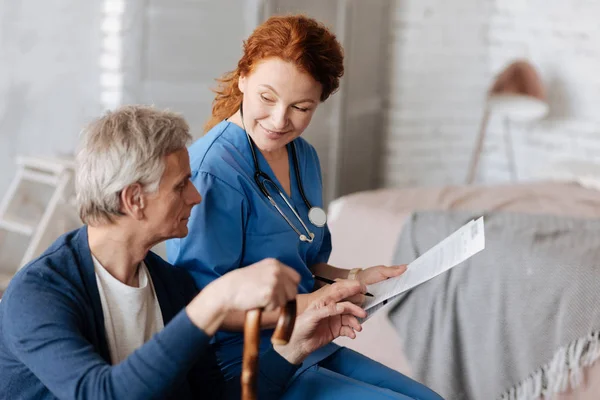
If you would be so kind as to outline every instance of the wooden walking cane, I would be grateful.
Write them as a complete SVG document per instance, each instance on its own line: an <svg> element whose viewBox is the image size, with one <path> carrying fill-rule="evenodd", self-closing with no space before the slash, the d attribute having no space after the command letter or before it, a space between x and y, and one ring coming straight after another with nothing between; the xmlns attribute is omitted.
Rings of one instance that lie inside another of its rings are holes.
<svg viewBox="0 0 600 400"><path fill-rule="evenodd" d="M262 309L255 309L246 312L244 328L244 338L243 361L241 380L242 392L242 400L257 400L257 385L258 359L260 339L260 326ZM294 299L286 304L282 309L274 332L271 340L274 345L286 345L290 339L295 323L297 308L296 300Z"/></svg>

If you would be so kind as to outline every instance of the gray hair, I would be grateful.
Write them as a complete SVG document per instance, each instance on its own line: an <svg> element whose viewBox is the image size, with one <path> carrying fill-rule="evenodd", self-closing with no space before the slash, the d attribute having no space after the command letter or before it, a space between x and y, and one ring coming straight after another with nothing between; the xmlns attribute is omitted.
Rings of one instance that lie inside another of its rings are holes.
<svg viewBox="0 0 600 400"><path fill-rule="evenodd" d="M120 215L120 192L128 186L135 183L141 184L146 193L156 193L165 168L164 156L184 148L192 138L189 132L189 126L181 115L168 111L162 111L149 106L124 106L109 112L91 123L83 130L81 143L76 160L76 177L75 182L77 202L80 217L83 222L91 225L112 222L114 217Z"/></svg>

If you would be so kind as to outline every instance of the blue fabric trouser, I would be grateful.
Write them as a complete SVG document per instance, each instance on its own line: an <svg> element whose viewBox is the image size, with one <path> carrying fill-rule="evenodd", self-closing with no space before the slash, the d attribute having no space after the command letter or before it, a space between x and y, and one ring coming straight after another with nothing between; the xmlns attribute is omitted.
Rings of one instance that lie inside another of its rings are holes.
<svg viewBox="0 0 600 400"><path fill-rule="evenodd" d="M333 354L316 364L296 374L290 383L286 392L282 398L286 400L299 399L342 399L346 400L361 399L429 400L443 400L440 396L432 390L398 372L347 348L342 347Z"/></svg>

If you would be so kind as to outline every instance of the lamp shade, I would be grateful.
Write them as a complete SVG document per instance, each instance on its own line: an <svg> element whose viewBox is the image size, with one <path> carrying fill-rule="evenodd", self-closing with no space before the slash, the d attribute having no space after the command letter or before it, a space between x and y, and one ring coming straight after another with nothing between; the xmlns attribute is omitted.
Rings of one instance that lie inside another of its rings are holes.
<svg viewBox="0 0 600 400"><path fill-rule="evenodd" d="M487 105L490 112L502 115L512 120L519 121L533 121L538 120L548 115L549 107L546 101L546 96L543 84L536 70L529 62L522 60L518 60L507 66L497 77L494 83L488 93Z"/></svg>
<svg viewBox="0 0 600 400"><path fill-rule="evenodd" d="M517 176L512 144L508 130L509 120L524 122L530 122L538 120L546 116L550 110L546 100L546 95L543 84L535 68L528 62L524 60L517 60L508 65L496 78L488 93L486 105L475 147L472 154L466 182L470 184L474 182L490 115L498 115L503 117L505 122L505 139L507 143L505 147L511 176L515 181Z"/></svg>

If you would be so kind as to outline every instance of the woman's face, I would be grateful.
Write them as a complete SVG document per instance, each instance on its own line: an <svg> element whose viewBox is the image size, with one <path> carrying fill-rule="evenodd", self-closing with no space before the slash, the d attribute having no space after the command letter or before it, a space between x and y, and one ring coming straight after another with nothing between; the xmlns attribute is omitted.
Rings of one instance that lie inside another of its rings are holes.
<svg viewBox="0 0 600 400"><path fill-rule="evenodd" d="M259 149L264 152L275 152L283 148L296 137L300 136L309 124L314 113L319 103L322 90L322 86L308 74L299 70L295 65L277 58L269 58L260 62L249 75L240 77L238 84L240 90L243 94L243 119L247 130Z"/></svg>

